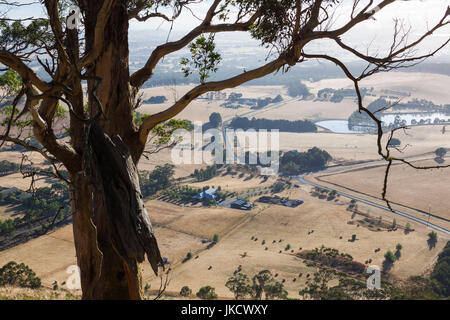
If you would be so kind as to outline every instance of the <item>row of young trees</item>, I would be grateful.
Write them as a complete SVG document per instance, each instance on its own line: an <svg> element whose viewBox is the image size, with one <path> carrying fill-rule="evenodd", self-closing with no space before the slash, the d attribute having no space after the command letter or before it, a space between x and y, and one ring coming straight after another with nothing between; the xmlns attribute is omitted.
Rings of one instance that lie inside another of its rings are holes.
<svg viewBox="0 0 450 320"><path fill-rule="evenodd" d="M251 119L243 117L234 117L230 123L230 127L236 129L241 129L246 130L251 129L260 130L258 129L273 130L278 130L282 132L317 132L317 128L314 123L308 120L297 120L293 121L285 120L273 120L260 118L260 119L253 118Z"/></svg>
<svg viewBox="0 0 450 320"><path fill-rule="evenodd" d="M6 175L18 172L20 169L20 165L16 163L5 160L1 160L3 161L0 161L0 175Z"/></svg>
<svg viewBox="0 0 450 320"><path fill-rule="evenodd" d="M174 174L174 165L167 163L162 166L157 166L151 173L143 172L139 173L139 181L142 194L145 197L152 195L161 190L164 190L168 188L172 185L172 181Z"/></svg>
<svg viewBox="0 0 450 320"><path fill-rule="evenodd" d="M210 180L211 179L219 174L217 165L214 163L213 165L209 166L208 166L204 169L195 169L193 174L192 175L198 182Z"/></svg>
<svg viewBox="0 0 450 320"><path fill-rule="evenodd" d="M32 194L21 191L12 192L6 195L0 194L0 204L18 206L23 213L22 217L0 221L0 236L13 235L16 230L23 226L31 227L36 223L44 220L51 224L64 221L71 213L69 201L69 190L66 184L57 182L48 187L36 188Z"/></svg>
<svg viewBox="0 0 450 320"><path fill-rule="evenodd" d="M296 97L306 98L307 97L311 94L308 88L304 83L300 82L298 83L290 83L287 87L287 94L291 97L295 98Z"/></svg>

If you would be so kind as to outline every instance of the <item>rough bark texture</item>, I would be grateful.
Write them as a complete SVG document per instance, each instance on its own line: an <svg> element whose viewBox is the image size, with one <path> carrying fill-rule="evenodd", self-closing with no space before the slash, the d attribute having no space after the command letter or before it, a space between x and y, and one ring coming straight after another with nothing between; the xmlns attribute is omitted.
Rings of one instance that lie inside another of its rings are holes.
<svg viewBox="0 0 450 320"><path fill-rule="evenodd" d="M83 299L142 299L142 288L140 266L146 255L156 274L158 265L162 261L150 221L140 193L136 166L143 149L138 143L137 134L133 122L132 94L129 86L128 43L128 21L126 8L119 2L115 2L104 36L104 45L98 58L87 69L87 74L93 79L88 81L89 116L94 117L99 111L99 106L93 97L94 89L98 84L98 78L102 81L95 92L99 99L105 116L100 118L98 122L92 124L88 139L89 151L86 156L84 129L78 125L78 120L74 119L72 140L77 151L83 154L85 174L72 174L79 181L75 192L76 198L73 204L76 215L74 219L74 233L78 263L80 268ZM88 50L95 44L95 29L98 12L104 1L84 1L84 7L88 13L85 18L86 30L86 45ZM78 114L82 114L82 104L74 104L74 109Z"/></svg>
<svg viewBox="0 0 450 320"><path fill-rule="evenodd" d="M128 149L119 136L115 136L111 139L106 135L100 125L93 123L89 131L89 144L92 150L92 171L95 176L94 187L104 200L104 204L107 221L107 234L114 248L121 257L140 262L144 261L146 254L155 274L158 270L158 265L162 260L148 215L139 186L137 169L133 162Z"/></svg>

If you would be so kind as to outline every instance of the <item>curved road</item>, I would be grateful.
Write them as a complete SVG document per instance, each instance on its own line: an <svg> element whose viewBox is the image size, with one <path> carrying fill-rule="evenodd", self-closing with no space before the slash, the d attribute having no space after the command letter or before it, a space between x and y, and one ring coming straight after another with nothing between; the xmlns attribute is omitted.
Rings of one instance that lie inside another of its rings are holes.
<svg viewBox="0 0 450 320"><path fill-rule="evenodd" d="M336 190L305 180L303 176L297 176L296 179L301 182L301 183L320 188L325 189L329 191L335 191L340 195L348 198L353 199L368 205L381 209L392 212L387 206L384 206L374 202L370 201ZM445 233L446 235L450 235L450 231L444 228L428 222L422 219L413 216L403 212L394 209L394 213L414 221L430 227L435 230Z"/></svg>

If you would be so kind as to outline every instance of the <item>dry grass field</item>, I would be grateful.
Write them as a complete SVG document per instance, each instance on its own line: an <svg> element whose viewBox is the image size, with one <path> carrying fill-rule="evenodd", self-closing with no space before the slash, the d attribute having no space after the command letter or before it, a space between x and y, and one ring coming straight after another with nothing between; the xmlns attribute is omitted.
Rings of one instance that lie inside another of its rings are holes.
<svg viewBox="0 0 450 320"><path fill-rule="evenodd" d="M448 90L449 76L427 73L391 72L389 73L379 73L365 79L361 82L360 87L370 88L373 87L376 94L382 95L386 95L385 90L405 92L410 92L412 96L405 98L408 100L413 98L430 100L437 104L448 104L450 100L450 93ZM313 83L307 82L305 83L314 93L323 88L332 88L336 89L343 88L353 88L353 85L349 79L326 79Z"/></svg>
<svg viewBox="0 0 450 320"><path fill-rule="evenodd" d="M388 188L387 198L392 201L428 212L431 207L431 213L445 218L450 220L450 214L448 209L449 205L447 196L448 194L446 186L450 185L450 168L427 170L416 170L404 164L393 165L390 172ZM329 182L366 193L375 197L381 197L384 175L386 168L385 166L378 166L374 168L353 170L344 171L346 172L322 176L321 180ZM426 161L415 161L414 164L418 166L427 166L438 165L432 160ZM446 165L450 160L448 157L442 165Z"/></svg>
<svg viewBox="0 0 450 320"><path fill-rule="evenodd" d="M325 150L331 154L335 160L350 161L375 160L380 159L377 149L376 135L364 134L346 134L324 133L280 133L280 150L294 150L305 151L310 148L316 146ZM395 135L402 143L402 147L407 146L402 153L392 150L392 155L403 157L418 155L433 152L439 147L450 148L449 133L441 134L442 125L418 126L404 132L399 130ZM386 143L387 135L383 140L383 145Z"/></svg>
<svg viewBox="0 0 450 320"><path fill-rule="evenodd" d="M251 275L265 269L271 270L284 284L291 298L296 298L307 274L314 271L284 248L289 243L293 250L312 249L324 245L352 255L355 260L363 263L370 258L374 261L370 264L381 266L384 253L388 250L394 250L397 243L403 244L402 256L390 273L400 278L427 273L449 237L439 233L438 245L430 250L427 245L427 234L431 229L410 221L414 232L406 234L400 229L394 232L372 231L357 223L361 216L354 216L346 210L349 200L343 197L337 202L322 200L312 196L308 186L302 185L284 192L287 197L304 199L305 203L295 209L258 203L250 212L220 207L180 206L157 200L148 200L146 204L163 255L172 263L171 280L168 290L177 293L185 284L195 292L204 285L212 285L221 297L232 297L231 293L225 286L226 281L240 264L244 273ZM12 260L30 265L48 289L55 280L60 284L68 278L67 268L76 263L71 225L60 229L0 253L0 266ZM388 196L396 201L424 210L431 204L432 212L449 218L446 186L450 185L449 170L417 171L401 166L393 166ZM280 133L280 149L305 151L315 146L327 150L339 162L378 160L375 135L365 134L337 134L322 132L318 133ZM411 92L411 98L431 99L434 103L449 103L450 93L446 88L450 77L435 75L406 73L379 74L363 83L363 87L375 87L380 94L387 89ZM253 116L276 119L345 119L357 108L352 100L346 99L341 103L293 101L279 108L263 110ZM441 134L442 126L423 126L395 134L404 146L410 145L401 156L423 155L441 147L450 148L448 133ZM327 177L328 181L379 196L383 175L383 167L334 174ZM176 118L207 122L211 112L219 112L224 119L250 111L249 107L233 110L220 107L221 101L196 100ZM206 182L189 184L196 187L220 186L225 190L243 192L253 188L263 188L273 184L275 177L262 184L260 178L246 179L229 175L214 178ZM279 86L263 87L246 86L228 90L226 92L241 92L246 97L273 97L280 93L287 99L285 88ZM144 99L157 95L166 95L169 101L160 105L144 105L137 111L153 114L169 106L173 101L173 87L143 89ZM151 170L156 166L171 162L171 150L164 150L157 154L150 155L149 159L142 158L139 164L140 170ZM343 79L329 79L307 84L313 93L322 88L351 88L351 83ZM0 177L0 186L28 189L30 183L19 174ZM359 209L390 222L394 218L391 213L361 205ZM159 279L155 278L148 263L144 263L144 283L150 282L153 290L159 287ZM175 168L175 177L185 177L204 165L183 165ZM215 233L220 236L220 242L208 250L202 240L212 238ZM1 160L20 161L20 153L1 152ZM177 98L189 90L191 86L177 86ZM10 214L6 207L0 207L0 220ZM193 258L185 263L181 263L188 252L193 252ZM409 221L401 217L396 217L398 225L404 225ZM36 186L49 185L46 181L40 180ZM348 241L354 233L358 236L355 242ZM42 160L36 155L35 164ZM252 235L259 240L251 240Z"/></svg>
<svg viewBox="0 0 450 320"><path fill-rule="evenodd" d="M205 100L194 100L189 106L176 117L180 119L185 119L193 121L201 121L205 123L209 121L209 115L213 112L219 112L224 119L229 118L242 113L247 112L251 109L249 108L230 109L219 106L226 101L222 100L207 101ZM153 114L163 110L170 106L174 103L174 92L175 90L177 99L181 98L187 92L195 86L186 86L168 87L157 87L145 89L142 89L143 99L147 99L153 96L165 95L168 100L162 104L144 104L136 111L149 114ZM282 86L244 86L236 88L223 90L228 95L233 92L242 93L245 98L261 98L270 97L274 98L277 94L282 94L285 99L286 88L285 90Z"/></svg>
<svg viewBox="0 0 450 320"><path fill-rule="evenodd" d="M30 186L32 182L32 177L25 177L20 173L15 173L9 175L0 177L0 186L6 188L11 188L15 187L24 191L29 190ZM49 186L57 180L49 179L45 177L38 177L34 179L34 187L39 188Z"/></svg>
<svg viewBox="0 0 450 320"><path fill-rule="evenodd" d="M1 205L0 208L0 221L3 221L9 219L21 218L23 215L23 214L14 210L15 208L14 206L8 205Z"/></svg>
<svg viewBox="0 0 450 320"><path fill-rule="evenodd" d="M257 176L250 178L249 174L245 174L242 178L239 178L239 174L233 175L229 174L215 177L209 180L201 182L189 183L190 186L196 188L202 188L205 186L209 186L220 187L224 190L228 191L241 193L242 192L246 192L251 189L252 191L256 189L262 189L271 186L277 180L277 176L270 176L265 182L263 178Z"/></svg>
<svg viewBox="0 0 450 320"><path fill-rule="evenodd" d="M203 239L211 239L215 233L220 235L224 234L235 225L239 223L246 214L241 211L219 207L215 208L183 207L155 200L146 202L146 206L155 228L155 232L158 239L162 255L172 262L181 261L189 251L195 252L205 248L208 244L201 243ZM10 249L0 252L0 266L12 261L22 262L30 266L42 280L44 285L48 287L56 280L60 284L68 278L66 271L70 265L76 264L75 252L73 240L72 226L67 226L53 232ZM145 266L144 275L151 275L152 271L149 266Z"/></svg>
<svg viewBox="0 0 450 320"><path fill-rule="evenodd" d="M277 108L262 110L254 117L258 118L275 119L301 120L307 119L311 121L317 121L327 119L341 119L345 120L356 110L357 105L353 99L345 99L340 103L326 102L307 100L297 100L291 101Z"/></svg>
<svg viewBox="0 0 450 320"><path fill-rule="evenodd" d="M293 209L270 205L260 204L250 213L247 221L222 238L216 246L200 254L198 259L193 259L173 269L168 290L176 291L186 284L195 292L202 286L209 285L215 287L219 296L229 297L232 295L224 285L226 280L240 264L244 273L251 275L268 268L274 274L278 273L278 280L285 279L285 285L291 298L298 298L298 291L305 279L307 273L313 273L312 269L308 267L299 259L290 254L285 248L288 243L296 252L299 248L312 249L324 245L352 255L354 259L363 263L369 259L373 259L372 264L381 265L384 253L388 250L395 250L396 243L401 243L404 248L401 259L396 263L392 273L401 278L416 274L421 274L426 271L447 241L441 236L436 248L430 250L427 245L426 228L412 223L416 231L406 234L399 230L395 232L374 232L362 227L348 224L352 217L351 213L345 210L348 200L342 199L336 204L310 197L307 186L300 191L290 191L286 194L293 198L300 197L306 200L305 204ZM348 241L352 234L356 234L358 240L353 243ZM155 279L151 282L152 287L159 286L159 279ZM403 219L396 218L399 224L406 223ZM377 254L373 251L378 248L382 249ZM253 235L258 241L250 240ZM300 279L298 274L304 273ZM352 218L358 220L358 216ZM315 231L308 235L311 230ZM262 245L264 239L266 244Z"/></svg>
<svg viewBox="0 0 450 320"><path fill-rule="evenodd" d="M77 300L81 299L81 291L58 290L54 290L49 288L33 289L20 288L14 287L0 287L0 300Z"/></svg>
<svg viewBox="0 0 450 320"><path fill-rule="evenodd" d="M194 292L204 285L214 286L221 297L232 297L224 285L235 269L241 264L244 273L253 274L266 268L277 274L279 280L285 279L285 285L291 297L298 297L298 291L305 279L306 274L314 271L284 249L288 243L294 250L303 249L312 249L324 245L352 255L355 260L362 262L368 259L373 259L372 264L381 265L384 253L388 250L394 250L397 243L403 244L402 257L395 265L391 273L401 278L426 272L447 240L444 236L440 234L438 245L430 251L426 242L428 230L423 226L411 222L415 231L406 235L400 230L393 232L375 232L347 222L360 219L346 210L348 199L343 198L336 202L321 200L311 196L309 187L301 184L301 188L285 190L284 195L305 200L305 204L295 208L288 208L260 203L250 212L218 207L204 208L193 206L182 207L156 200L147 201L146 205L155 228L155 232L161 248L162 255L172 262L171 281L167 291L178 292L182 286L187 285L192 288ZM68 278L67 268L76 263L71 226L67 226L54 232L13 248L0 252L0 266L12 260L26 263L41 277L45 286L49 288L55 279L60 284ZM155 278L146 262L143 273L145 283L151 283L152 289L159 288L159 279ZM203 244L201 239L210 239L216 233L220 235L220 242L210 249L205 250L208 243ZM180 262L190 250L193 254L193 258L184 264ZM370 212L375 216L383 214L386 220L392 219L389 213L374 211ZM357 234L357 241L353 243L348 241L352 234ZM406 222L402 218L397 218L397 223L403 226ZM376 248L382 249L379 253L373 253ZM258 241L251 241L252 236L257 237ZM298 273L303 273L302 278L298 277ZM267 241L265 245L261 244L263 240ZM241 256L246 252L246 257ZM315 231L308 235L311 230Z"/></svg>
<svg viewBox="0 0 450 320"><path fill-rule="evenodd" d="M22 159L22 155L26 156L28 161L23 162L26 165L31 164L35 166L44 165L45 160L43 156L36 152L26 152L22 153L17 151L7 151L5 152L1 152L0 154L0 158L1 160L5 160L19 164L21 163Z"/></svg>

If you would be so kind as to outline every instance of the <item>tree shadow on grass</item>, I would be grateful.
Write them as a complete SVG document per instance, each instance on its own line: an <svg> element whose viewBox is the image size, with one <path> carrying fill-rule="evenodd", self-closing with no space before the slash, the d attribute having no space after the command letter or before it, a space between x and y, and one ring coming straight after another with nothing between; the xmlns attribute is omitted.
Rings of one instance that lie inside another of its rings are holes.
<svg viewBox="0 0 450 320"><path fill-rule="evenodd" d="M435 239L428 239L427 242L429 249L430 250L431 250L436 247L437 240Z"/></svg>
<svg viewBox="0 0 450 320"><path fill-rule="evenodd" d="M383 273L384 272L386 273L390 271L394 265L394 263L390 261L384 260L382 266Z"/></svg>

